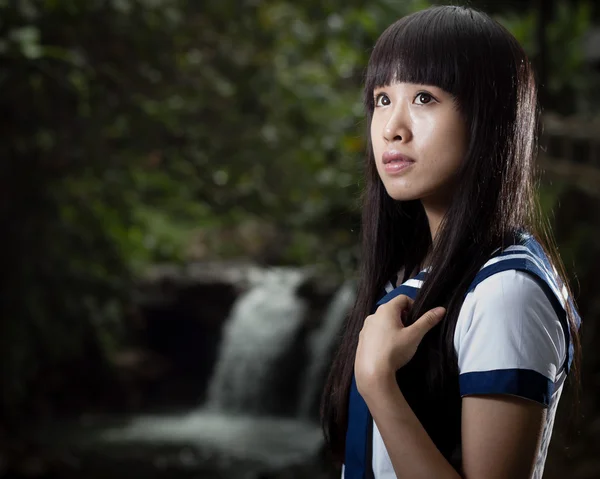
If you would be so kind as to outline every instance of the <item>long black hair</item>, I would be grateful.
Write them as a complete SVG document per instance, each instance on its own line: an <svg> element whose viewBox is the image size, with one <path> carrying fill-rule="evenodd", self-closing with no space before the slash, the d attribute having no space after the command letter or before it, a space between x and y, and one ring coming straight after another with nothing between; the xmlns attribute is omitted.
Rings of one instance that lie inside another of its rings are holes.
<svg viewBox="0 0 600 479"><path fill-rule="evenodd" d="M407 400L438 447L447 458L460 432L460 396L458 390L458 369L453 344L454 329L467 288L478 271L496 249L512 244L514 233L525 229L540 242L566 286L565 273L547 225L540 212L537 197L536 159L539 111L534 73L526 54L513 35L486 14L466 7L442 6L428 8L400 19L385 30L376 43L366 71L364 98L368 128L371 123L374 107L373 90L396 81L437 86L453 95L469 133L466 157L458 174L458 184L433 244L425 212L420 201L396 201L389 197L378 175L370 139L365 164L366 185L363 193L361 262L357 300L344 328L342 339L325 387L321 407L321 418L326 438L337 460L343 460L347 422L348 398L359 334L365 318L370 314L387 281L399 270L404 269L404 280L422 267L426 255L430 254L430 270L407 319L408 325L434 306L447 307L446 318L425 337L412 361L397 373L398 382L409 381ZM571 376L577 375L581 354L573 309L569 306L568 315L575 353Z"/></svg>

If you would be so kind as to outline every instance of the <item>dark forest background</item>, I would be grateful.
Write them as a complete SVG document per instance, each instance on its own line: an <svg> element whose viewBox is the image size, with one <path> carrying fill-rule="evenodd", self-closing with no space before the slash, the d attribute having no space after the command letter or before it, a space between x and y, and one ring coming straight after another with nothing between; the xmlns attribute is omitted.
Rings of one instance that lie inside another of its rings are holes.
<svg viewBox="0 0 600 479"><path fill-rule="evenodd" d="M260 265L317 266L325 273L349 278L355 271L359 222L358 201L365 129L361 100L361 77L371 48L379 34L399 16L431 5L429 1L355 0L218 0L0 0L0 228L2 235L0 345L0 472L43 475L47 467L28 468L32 456L43 456L30 431L51 419L79 417L86 414L146 411L156 406L140 385L168 370L168 355L149 350L141 339L147 323L139 307L139 287L155 266L247 261ZM595 1L453 1L474 6L495 15L524 45L537 69L546 122L540 159L544 172L541 188L543 204L549 214L584 318L583 397L568 434L557 436L556 466L579 473L563 477L596 477L600 464L590 448L599 441L598 389L600 382L597 324L600 306L596 284L600 268L598 236L600 232L600 9ZM174 393L172 401L186 402Z"/></svg>

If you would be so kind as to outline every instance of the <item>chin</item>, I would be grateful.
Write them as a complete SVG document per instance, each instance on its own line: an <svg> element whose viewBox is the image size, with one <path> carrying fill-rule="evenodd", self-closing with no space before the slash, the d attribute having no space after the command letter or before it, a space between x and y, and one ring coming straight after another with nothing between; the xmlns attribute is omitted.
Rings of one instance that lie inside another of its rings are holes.
<svg viewBox="0 0 600 479"><path fill-rule="evenodd" d="M418 193L399 189L395 188L386 188L386 191L389 197L396 201L408 201L417 200L422 197Z"/></svg>

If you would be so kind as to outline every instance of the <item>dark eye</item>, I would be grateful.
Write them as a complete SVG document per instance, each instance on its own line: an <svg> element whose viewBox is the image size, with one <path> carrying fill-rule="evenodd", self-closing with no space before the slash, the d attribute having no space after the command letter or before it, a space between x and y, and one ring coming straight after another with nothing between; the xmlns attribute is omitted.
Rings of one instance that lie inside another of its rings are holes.
<svg viewBox="0 0 600 479"><path fill-rule="evenodd" d="M381 106L387 106L391 103L389 98L386 94L381 93L375 96L375 105L376 107Z"/></svg>
<svg viewBox="0 0 600 479"><path fill-rule="evenodd" d="M430 103L433 98L432 97L429 93L423 92L419 92L421 93L418 93L415 99L416 101L417 99L417 104L425 104Z"/></svg>

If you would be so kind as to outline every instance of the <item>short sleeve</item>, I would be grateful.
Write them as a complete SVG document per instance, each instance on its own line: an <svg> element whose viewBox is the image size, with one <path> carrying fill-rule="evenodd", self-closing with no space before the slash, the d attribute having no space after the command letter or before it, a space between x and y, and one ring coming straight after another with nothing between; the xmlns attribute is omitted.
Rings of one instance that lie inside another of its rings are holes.
<svg viewBox="0 0 600 479"><path fill-rule="evenodd" d="M454 345L458 358L460 395L506 394L522 397L548 406L566 356L566 340L563 325L544 290L530 274L515 270L507 270L495 274L482 281L465 299L458 318L454 338Z"/></svg>

